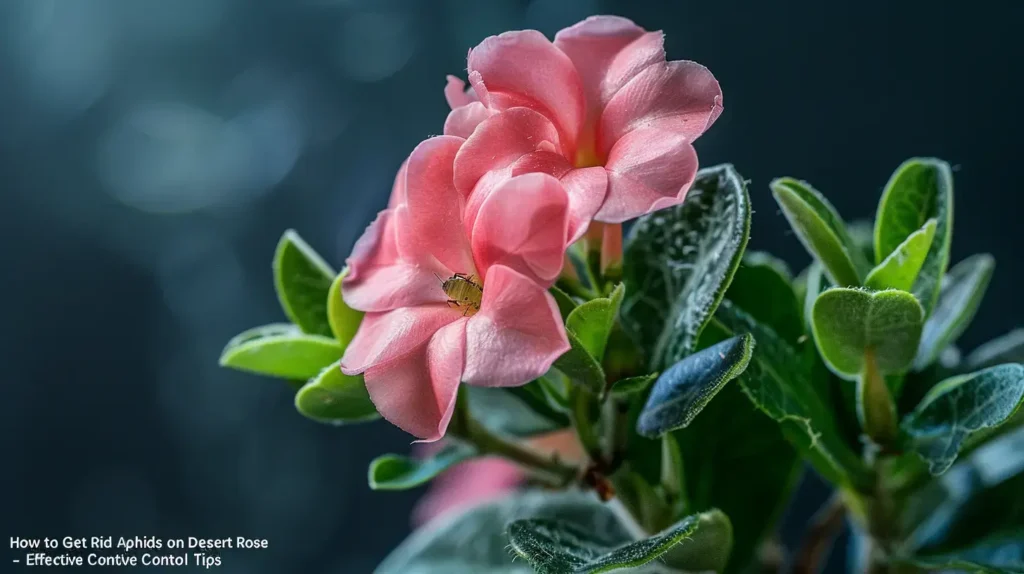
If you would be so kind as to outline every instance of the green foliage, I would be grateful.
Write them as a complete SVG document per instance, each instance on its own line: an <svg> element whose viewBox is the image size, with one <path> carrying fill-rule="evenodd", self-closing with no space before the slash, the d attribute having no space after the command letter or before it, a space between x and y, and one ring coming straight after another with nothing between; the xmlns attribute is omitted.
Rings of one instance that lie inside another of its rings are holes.
<svg viewBox="0 0 1024 574"><path fill-rule="evenodd" d="M910 293L894 290L872 292L860 289L834 288L819 295L812 310L812 323L815 341L822 356L832 370L839 376L853 380L862 372L866 353L872 353L882 375L902 372L911 365L919 343L924 320L922 307Z"/></svg>
<svg viewBox="0 0 1024 574"><path fill-rule="evenodd" d="M355 310L348 306L342 298L341 289L342 281L348 273L347 267L337 276L331 285L328 293L326 306L328 322L333 335L343 349L347 348L354 337L362 321L363 313Z"/></svg>
<svg viewBox="0 0 1024 574"><path fill-rule="evenodd" d="M647 353L648 368L652 371L665 369L690 353L722 298L740 261L749 236L750 206L745 183L731 165L701 169L683 204L641 217L633 227L625 247L624 274L627 291L622 307L622 323Z"/></svg>
<svg viewBox="0 0 1024 574"><path fill-rule="evenodd" d="M599 361L604 357L605 349L620 307L624 294L624 286L620 284L613 291L608 298L597 298L586 302L573 309L566 318L566 329L575 336L590 355Z"/></svg>
<svg viewBox="0 0 1024 574"><path fill-rule="evenodd" d="M980 346L968 355L964 362L966 368L976 370L1005 363L1024 363L1024 329L1016 329Z"/></svg>
<svg viewBox="0 0 1024 574"><path fill-rule="evenodd" d="M659 374L649 374L645 375L625 378L613 383L610 389L612 396L620 398L625 398L646 391L652 382L658 378Z"/></svg>
<svg viewBox="0 0 1024 574"><path fill-rule="evenodd" d="M275 286L280 303L288 319L301 328L303 332L316 335L334 336L328 316L328 295L337 274L294 230L288 230L283 235L278 244L273 263Z"/></svg>
<svg viewBox="0 0 1024 574"><path fill-rule="evenodd" d="M796 344L805 331L802 321L801 301L794 290L790 273L784 262L768 254L759 252L747 252L736 271L725 297L734 304L748 313L756 320L771 327L778 335L791 344Z"/></svg>
<svg viewBox="0 0 1024 574"><path fill-rule="evenodd" d="M944 349L956 341L972 321L984 295L993 274L995 263L993 258L986 253L969 257L953 267L945 277L936 306L925 324L920 347L914 363L915 369L921 370L933 363Z"/></svg>
<svg viewBox="0 0 1024 574"><path fill-rule="evenodd" d="M303 333L297 326L289 324L271 324L245 331L229 341L222 353L219 362L221 366L256 374L288 379L309 379L317 376L326 367L339 361L343 350L334 338Z"/></svg>
<svg viewBox="0 0 1024 574"><path fill-rule="evenodd" d="M773 195L796 234L805 247L823 266L832 283L842 286L861 286L862 271L867 265L861 259L860 254L848 233L842 219L831 204L816 190L807 183L790 178L779 178L770 183Z"/></svg>
<svg viewBox="0 0 1024 574"><path fill-rule="evenodd" d="M1016 412L1024 398L1024 367L1019 364L1007 364L993 367L971 374L956 376L941 382L928 393L914 411L904 419L902 427L908 438L909 446L929 463L929 470L935 475L945 471L955 460L964 441L974 433L1003 424Z"/></svg>
<svg viewBox="0 0 1024 574"><path fill-rule="evenodd" d="M370 399L362 376L351 376L343 374L339 364L334 363L324 369L307 383L296 393L295 400L296 409L305 416L315 421L338 425L349 423L364 422L378 419L380 416Z"/></svg>
<svg viewBox="0 0 1024 574"><path fill-rule="evenodd" d="M735 378L747 367L754 347L754 341L751 335L743 334L714 345L687 357L670 368L657 380L638 419L637 432L649 438L654 438L673 430L686 427L721 389L726 383Z"/></svg>
<svg viewBox="0 0 1024 574"><path fill-rule="evenodd" d="M937 222L932 242L914 284L913 291L925 310L926 315L931 315L943 276L949 261L953 220L953 186L951 169L946 162L933 158L913 158L905 162L896 169L886 186L879 204L875 224L874 242L876 263L880 263L901 245L912 234L933 218Z"/></svg>
<svg viewBox="0 0 1024 574"><path fill-rule="evenodd" d="M460 443L452 443L444 446L440 451L426 458L418 459L392 454L380 456L371 462L368 473L369 487L375 490L405 490L422 485L449 468L473 457L477 452L475 448L469 445Z"/></svg>
<svg viewBox="0 0 1024 574"><path fill-rule="evenodd" d="M542 387L542 382L538 380L520 387L496 388L469 386L464 387L467 394L471 412L491 431L501 435L525 438L569 427L568 417L551 406Z"/></svg>
<svg viewBox="0 0 1024 574"><path fill-rule="evenodd" d="M677 554L671 565L680 570L694 572L708 571L719 572L724 569L731 543L731 528L727 517L719 511L711 511L687 517L664 531L642 540L621 544L600 537L590 528L580 528L567 521L552 519L528 519L512 522L508 527L509 538L513 550L528 561L539 574L592 574L642 566L660 557L670 550Z"/></svg>
<svg viewBox="0 0 1024 574"><path fill-rule="evenodd" d="M865 286L874 290L896 289L906 291L910 291L927 256L934 237L937 221L933 219L925 223L923 227L911 234L893 251L870 272L865 281Z"/></svg>
<svg viewBox="0 0 1024 574"><path fill-rule="evenodd" d="M563 320L566 320L571 312L577 307L577 304L570 295L556 286L552 286L549 290L556 302Z"/></svg>
<svg viewBox="0 0 1024 574"><path fill-rule="evenodd" d="M580 385L595 393L600 393L603 389L606 381L604 370L597 359L589 352L584 344L575 334L567 330L567 336L571 346L569 350L559 357L554 363L554 367L568 378L572 383Z"/></svg>
<svg viewBox="0 0 1024 574"><path fill-rule="evenodd" d="M951 552L923 555L897 561L930 571L952 571L991 574L1024 573L1024 528L992 534L991 535L969 546Z"/></svg>

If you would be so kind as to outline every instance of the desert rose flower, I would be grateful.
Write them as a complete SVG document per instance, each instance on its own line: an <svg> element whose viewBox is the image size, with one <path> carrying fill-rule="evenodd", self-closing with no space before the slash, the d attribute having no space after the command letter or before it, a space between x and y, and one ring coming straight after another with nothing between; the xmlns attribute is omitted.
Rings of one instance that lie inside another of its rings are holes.
<svg viewBox="0 0 1024 574"><path fill-rule="evenodd" d="M341 289L347 305L367 313L340 366L346 374L363 374L369 396L383 417L402 429L428 442L442 437L451 418L460 382L484 386L520 386L544 374L569 345L557 307L547 289L561 270L570 220L567 194L556 178L539 172L506 179L491 191L471 221L464 217L465 198L453 185L453 162L463 139L444 135L422 142L409 157L395 186L389 208L381 212L357 242L347 263L349 270Z"/></svg>
<svg viewBox="0 0 1024 574"><path fill-rule="evenodd" d="M601 222L617 223L682 202L694 179L699 164L692 144L717 118L723 109L721 87L707 68L691 61L666 61L662 32L648 32L623 17L595 16L557 33L553 43L534 30L510 32L486 39L468 55L469 91L459 79L450 78L445 92L452 109L445 125L445 133L468 138L456 161L456 185L466 195L495 170L507 177L534 171L546 172L564 181L575 213L591 215Z"/></svg>

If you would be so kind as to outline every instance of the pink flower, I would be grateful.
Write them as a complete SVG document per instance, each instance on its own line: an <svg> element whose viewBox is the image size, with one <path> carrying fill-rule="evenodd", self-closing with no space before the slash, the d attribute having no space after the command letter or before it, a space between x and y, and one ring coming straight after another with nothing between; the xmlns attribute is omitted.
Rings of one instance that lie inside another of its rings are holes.
<svg viewBox="0 0 1024 574"><path fill-rule="evenodd" d="M453 163L463 139L444 135L419 144L401 170L388 209L382 211L357 242L347 263L349 270L342 287L345 303L366 313L359 330L342 358L341 367L346 374L363 374L371 400L385 419L419 438L432 442L442 437L451 418L459 382L483 386L520 386L545 373L569 345L557 307L547 289L561 270L570 220L567 193L556 178L539 172L506 179L490 191L471 220L463 216L466 199L453 185Z"/></svg>
<svg viewBox="0 0 1024 574"><path fill-rule="evenodd" d="M682 202L697 173L698 161L692 144L717 118L723 109L721 87L707 68L690 61L666 61L662 32L648 32L623 17L595 16L559 32L552 43L536 30L509 32L486 39L468 55L469 91L459 79L450 77L445 92L452 109L445 124L445 134L468 138L455 162L455 186L467 196L476 186L492 186L498 172L506 178L533 171L551 174L564 183L575 218L617 223Z"/></svg>

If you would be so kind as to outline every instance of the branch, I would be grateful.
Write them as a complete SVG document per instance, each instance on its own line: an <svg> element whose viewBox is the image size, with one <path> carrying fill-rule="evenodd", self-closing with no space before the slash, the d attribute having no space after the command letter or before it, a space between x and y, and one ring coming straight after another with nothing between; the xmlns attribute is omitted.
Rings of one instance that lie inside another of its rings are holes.
<svg viewBox="0 0 1024 574"><path fill-rule="evenodd" d="M805 534L801 545L794 558L792 570L793 574L817 574L821 569L822 563L828 555L835 539L843 528L846 509L840 497L837 493L819 509L812 519L811 523Z"/></svg>

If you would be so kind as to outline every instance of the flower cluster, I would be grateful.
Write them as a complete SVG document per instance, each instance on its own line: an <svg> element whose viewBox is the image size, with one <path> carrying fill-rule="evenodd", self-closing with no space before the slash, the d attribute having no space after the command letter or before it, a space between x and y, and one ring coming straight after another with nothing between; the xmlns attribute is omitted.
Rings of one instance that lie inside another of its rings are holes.
<svg viewBox="0 0 1024 574"><path fill-rule="evenodd" d="M623 17L592 17L558 33L553 43L536 31L510 32L486 39L468 53L468 86L451 76L444 91L451 108L442 134L418 145L398 172L389 205L366 230L351 254L342 290L346 304L367 314L340 362L345 375L362 374L371 400L384 418L426 442L442 438L453 414L459 383L486 386L520 386L544 374L570 346L556 303L548 291L561 272L566 250L585 234L592 221L618 223L682 202L698 171L693 143L722 113L722 95L717 81L705 67L689 61L666 61L661 32L648 32Z"/></svg>

